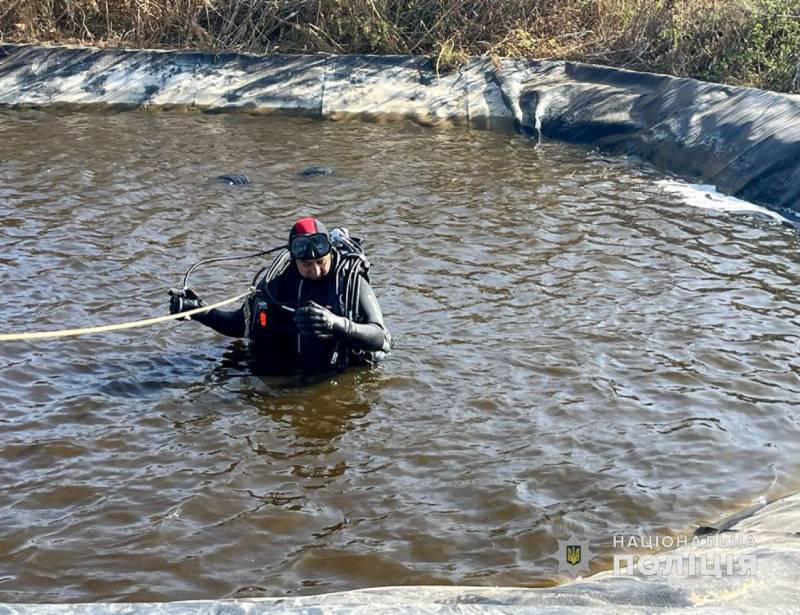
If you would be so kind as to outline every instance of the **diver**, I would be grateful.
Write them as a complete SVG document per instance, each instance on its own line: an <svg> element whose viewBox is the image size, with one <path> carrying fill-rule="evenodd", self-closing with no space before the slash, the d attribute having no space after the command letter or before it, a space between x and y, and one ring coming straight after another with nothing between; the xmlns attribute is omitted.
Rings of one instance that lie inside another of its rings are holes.
<svg viewBox="0 0 800 615"><path fill-rule="evenodd" d="M384 323L381 309L369 282L369 264L357 238L351 238L345 229L334 229L333 236L320 221L310 216L297 221L290 230L288 244L270 265L257 273L253 283L255 290L236 311L213 309L190 317L226 336L246 338L251 360L260 371L274 372L342 370L352 364L377 363L391 348L391 336ZM191 289L170 290L170 313L174 314L205 306L205 302Z"/></svg>

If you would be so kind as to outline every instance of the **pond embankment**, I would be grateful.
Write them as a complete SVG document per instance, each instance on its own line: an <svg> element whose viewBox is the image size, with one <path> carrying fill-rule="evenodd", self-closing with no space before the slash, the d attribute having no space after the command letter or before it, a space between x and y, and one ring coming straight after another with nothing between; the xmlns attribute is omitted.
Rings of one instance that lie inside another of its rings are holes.
<svg viewBox="0 0 800 615"><path fill-rule="evenodd" d="M0 45L0 104L7 106L106 106L130 108L184 108L210 111L281 112L330 119L357 117L378 120L405 118L428 124L447 122L481 128L514 126L520 132L593 145L613 153L635 156L681 178L713 185L721 192L786 212L800 211L800 97L765 91L570 62L472 59L456 72L441 75L427 58L396 56L277 55L267 56L161 51Z"/></svg>
<svg viewBox="0 0 800 615"><path fill-rule="evenodd" d="M309 1L287 0L84 0L27 2L11 0L0 12L0 42L44 44L74 44L145 49L194 49L215 52L314 54L392 54L428 56L442 69L452 70L472 56L561 60L596 64L800 94L800 5L797 0L698 0L690 2L639 0L534 0L528 1L464 0L317 0Z"/></svg>

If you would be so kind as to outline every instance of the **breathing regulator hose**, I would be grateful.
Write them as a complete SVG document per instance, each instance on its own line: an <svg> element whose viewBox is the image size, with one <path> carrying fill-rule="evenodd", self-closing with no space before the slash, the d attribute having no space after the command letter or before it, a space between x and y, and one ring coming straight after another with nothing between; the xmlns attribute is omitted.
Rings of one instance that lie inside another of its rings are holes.
<svg viewBox="0 0 800 615"><path fill-rule="evenodd" d="M189 276L200 267L204 265L217 262L245 260L255 258L276 252L287 248L284 244L265 251L261 251L253 254L211 258L202 260L192 265L187 271L184 276L182 284L182 289L187 289Z"/></svg>
<svg viewBox="0 0 800 615"><path fill-rule="evenodd" d="M186 271L180 288L170 288L168 292L170 296L170 312L188 315L197 314L209 311L214 308L205 305L193 289L189 287L189 276L201 266L213 263L247 260L264 256L282 250L286 250L286 246L282 245L266 250L250 254L211 258L202 260L194 264ZM254 279L247 296L251 295L255 290L256 279L265 268L262 268ZM187 305L195 307L191 309L184 309Z"/></svg>

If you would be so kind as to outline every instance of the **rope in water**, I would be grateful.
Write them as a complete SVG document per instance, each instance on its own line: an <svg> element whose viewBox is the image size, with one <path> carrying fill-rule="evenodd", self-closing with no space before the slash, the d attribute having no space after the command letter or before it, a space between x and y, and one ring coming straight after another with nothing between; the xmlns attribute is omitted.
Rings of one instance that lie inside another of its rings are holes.
<svg viewBox="0 0 800 615"><path fill-rule="evenodd" d="M167 315L148 319L94 327L43 332L32 332L13 334L0 334L0 341L13 341L47 339L77 336L87 334L129 329L148 326L167 321L182 319L220 307L240 300L248 296L253 292L252 288L247 292L213 304L175 314Z"/></svg>

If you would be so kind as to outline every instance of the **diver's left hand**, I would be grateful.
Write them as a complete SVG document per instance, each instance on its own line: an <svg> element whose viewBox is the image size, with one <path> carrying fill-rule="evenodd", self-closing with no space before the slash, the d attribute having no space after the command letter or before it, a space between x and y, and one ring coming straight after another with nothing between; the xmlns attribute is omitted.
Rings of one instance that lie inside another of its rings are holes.
<svg viewBox="0 0 800 615"><path fill-rule="evenodd" d="M311 301L309 304L296 310L295 315L295 320L300 334L305 336L326 337L331 337L336 334L345 334L347 331L347 319L333 314L330 310Z"/></svg>

